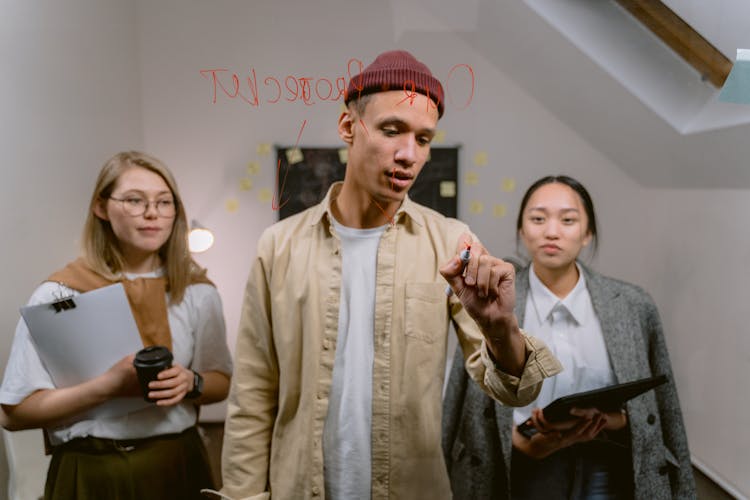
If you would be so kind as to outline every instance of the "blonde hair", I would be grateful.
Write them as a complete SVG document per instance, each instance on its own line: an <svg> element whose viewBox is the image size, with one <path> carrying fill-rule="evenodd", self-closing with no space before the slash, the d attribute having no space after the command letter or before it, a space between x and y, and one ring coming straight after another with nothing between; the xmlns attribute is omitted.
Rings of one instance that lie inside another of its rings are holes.
<svg viewBox="0 0 750 500"><path fill-rule="evenodd" d="M188 249L188 226L186 213L173 176L169 170L160 160L141 152L129 151L116 154L105 163L98 176L89 206L88 216L83 229L82 242L84 256L89 266L97 273L113 281L121 281L125 263L119 242L112 229L110 222L97 217L94 212L96 205L108 199L122 173L131 168L141 167L157 174L166 182L174 198L176 211L171 233L168 239L158 252L165 270L166 284L171 296L170 303L177 304L182 301L187 285L196 280L205 279L206 270L200 267L192 258Z"/></svg>

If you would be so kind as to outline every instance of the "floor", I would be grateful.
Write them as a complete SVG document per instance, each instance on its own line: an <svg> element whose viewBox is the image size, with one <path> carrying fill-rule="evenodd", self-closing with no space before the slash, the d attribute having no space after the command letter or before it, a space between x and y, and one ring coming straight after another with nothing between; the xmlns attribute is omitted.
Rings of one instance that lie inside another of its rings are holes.
<svg viewBox="0 0 750 500"><path fill-rule="evenodd" d="M698 499L703 500L730 500L735 498L735 497L727 493L709 478L701 472L694 468L694 473L696 484Z"/></svg>
<svg viewBox="0 0 750 500"><path fill-rule="evenodd" d="M221 485L220 465L221 449L223 434L223 423L202 423L200 427L210 457L212 470L217 487ZM699 500L730 500L734 498L718 486L712 480L696 469L694 469L696 483Z"/></svg>

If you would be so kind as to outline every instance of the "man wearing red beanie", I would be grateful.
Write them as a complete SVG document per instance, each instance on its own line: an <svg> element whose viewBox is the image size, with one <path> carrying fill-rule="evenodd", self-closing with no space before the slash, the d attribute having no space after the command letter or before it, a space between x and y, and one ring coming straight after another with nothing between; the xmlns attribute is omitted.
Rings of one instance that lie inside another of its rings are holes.
<svg viewBox="0 0 750 500"><path fill-rule="evenodd" d="M238 336L223 453L223 493L233 498L332 498L336 499L387 498L451 498L451 493L441 448L441 397L449 323L453 322L465 354L467 370L487 393L506 404L520 406L536 398L543 378L559 372L559 364L542 343L520 331L514 313L514 267L490 255L464 224L412 202L406 195L429 156L430 144L443 111L443 88L428 67L403 50L383 53L349 83L345 97L347 107L338 120L338 133L349 149L344 182L334 184L321 204L271 226L262 234L247 286Z"/></svg>

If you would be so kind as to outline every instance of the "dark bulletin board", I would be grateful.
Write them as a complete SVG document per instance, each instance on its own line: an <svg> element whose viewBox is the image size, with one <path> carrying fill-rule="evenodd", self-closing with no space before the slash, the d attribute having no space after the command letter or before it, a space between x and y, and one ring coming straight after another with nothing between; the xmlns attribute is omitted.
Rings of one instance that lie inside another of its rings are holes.
<svg viewBox="0 0 750 500"><path fill-rule="evenodd" d="M303 159L290 165L287 156L287 151L294 148L284 147L277 147L277 165L280 159L279 177L277 189L283 184L283 194L279 197L278 191L275 198L283 204L279 209L279 221L318 203L324 198L331 184L336 181L343 180L346 166L339 158L339 148L300 148ZM430 160L426 163L416 181L409 191L409 197L420 204L427 206L449 217L457 217L458 147L432 147Z"/></svg>

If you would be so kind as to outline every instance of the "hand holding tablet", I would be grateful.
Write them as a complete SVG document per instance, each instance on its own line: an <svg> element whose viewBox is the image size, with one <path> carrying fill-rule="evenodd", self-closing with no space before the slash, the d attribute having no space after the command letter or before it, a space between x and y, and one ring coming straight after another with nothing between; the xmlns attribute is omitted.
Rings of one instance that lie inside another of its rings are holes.
<svg viewBox="0 0 750 500"><path fill-rule="evenodd" d="M627 401L668 381L666 375L656 376L565 396L557 399L543 409L544 419L552 423L578 418L570 412L574 408L581 409L594 408L604 413L620 411ZM523 436L530 438L538 432L529 419L518 426L518 430Z"/></svg>

